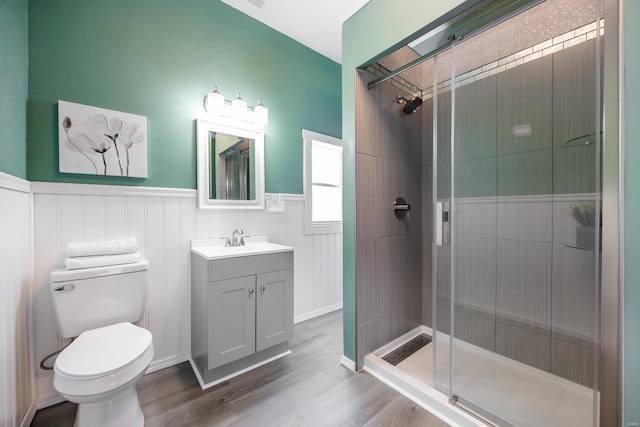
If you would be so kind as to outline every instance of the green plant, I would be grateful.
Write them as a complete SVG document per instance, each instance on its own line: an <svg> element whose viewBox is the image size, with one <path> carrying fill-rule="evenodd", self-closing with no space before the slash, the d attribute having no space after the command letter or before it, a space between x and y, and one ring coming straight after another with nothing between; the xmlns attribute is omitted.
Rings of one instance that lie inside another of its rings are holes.
<svg viewBox="0 0 640 427"><path fill-rule="evenodd" d="M596 218L595 203L591 202L583 202L571 205L569 215L579 224L583 226L595 226L596 222Z"/></svg>

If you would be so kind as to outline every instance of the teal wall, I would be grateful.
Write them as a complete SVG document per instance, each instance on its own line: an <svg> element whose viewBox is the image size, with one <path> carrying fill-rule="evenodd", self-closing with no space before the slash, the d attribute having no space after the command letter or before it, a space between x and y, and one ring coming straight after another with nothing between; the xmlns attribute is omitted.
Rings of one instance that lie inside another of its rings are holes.
<svg viewBox="0 0 640 427"><path fill-rule="evenodd" d="M303 193L302 128L341 138L341 94L340 65L334 62L217 0L29 0L29 82L27 176L30 181L72 182L182 188L196 188L196 147L195 118L204 114L203 99L215 83L228 100L234 97L238 91L251 106L260 98L269 109L270 121L265 131L266 192ZM57 103L58 99L147 116L148 179L141 179L65 174L58 173Z"/></svg>
<svg viewBox="0 0 640 427"><path fill-rule="evenodd" d="M344 160L343 193L344 201L343 243L343 281L344 291L343 296L344 318L344 356L355 362L356 354L355 243L355 75L355 69L395 44L411 35L455 7L463 3L463 0L446 0L435 2L429 2L422 0L404 0L401 7L387 0L371 0L368 4L343 24L342 105L342 132Z"/></svg>
<svg viewBox="0 0 640 427"><path fill-rule="evenodd" d="M27 51L27 0L0 0L0 154L0 171L12 175L22 178L26 178L26 137L27 121L26 116L28 58Z"/></svg>
<svg viewBox="0 0 640 427"><path fill-rule="evenodd" d="M625 126L625 163L630 166L625 168L625 259L624 322L625 326L624 341L624 391L625 415L623 425L626 426L633 422L640 423L640 405L638 405L640 390L640 308L640 258L640 177L640 170L637 166L640 162L640 49L638 42L640 38L640 3L636 0L624 0L624 20L625 78L624 120Z"/></svg>

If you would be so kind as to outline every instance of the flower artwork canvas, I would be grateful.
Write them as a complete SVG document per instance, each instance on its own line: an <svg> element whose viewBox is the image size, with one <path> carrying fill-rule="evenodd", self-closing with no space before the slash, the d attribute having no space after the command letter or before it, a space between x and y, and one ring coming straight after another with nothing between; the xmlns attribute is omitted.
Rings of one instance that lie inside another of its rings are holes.
<svg viewBox="0 0 640 427"><path fill-rule="evenodd" d="M59 100L58 105L59 149L59 172L67 173L146 178L147 174L146 119L147 117Z"/></svg>

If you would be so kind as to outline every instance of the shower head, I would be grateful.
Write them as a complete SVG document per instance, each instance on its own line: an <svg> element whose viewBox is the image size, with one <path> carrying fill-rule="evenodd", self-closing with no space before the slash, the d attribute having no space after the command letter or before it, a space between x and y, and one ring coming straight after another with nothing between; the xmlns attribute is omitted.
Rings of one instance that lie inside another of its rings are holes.
<svg viewBox="0 0 640 427"><path fill-rule="evenodd" d="M405 106L403 108L403 112L408 115L415 113L419 109L423 102L423 100L419 97L414 97L413 99L409 100L401 96L397 96L397 102L399 103L406 102Z"/></svg>

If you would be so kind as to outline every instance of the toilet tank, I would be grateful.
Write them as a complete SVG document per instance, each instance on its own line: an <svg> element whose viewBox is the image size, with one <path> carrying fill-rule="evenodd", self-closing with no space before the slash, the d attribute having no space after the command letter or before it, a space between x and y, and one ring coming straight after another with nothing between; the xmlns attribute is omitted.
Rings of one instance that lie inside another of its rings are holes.
<svg viewBox="0 0 640 427"><path fill-rule="evenodd" d="M135 263L73 270L60 269L54 270L50 273L50 293L54 315L60 336L64 338L75 337L87 330L122 322L128 322L135 323L143 317L146 299L148 260L142 260Z"/></svg>

